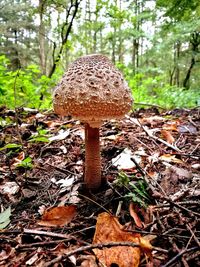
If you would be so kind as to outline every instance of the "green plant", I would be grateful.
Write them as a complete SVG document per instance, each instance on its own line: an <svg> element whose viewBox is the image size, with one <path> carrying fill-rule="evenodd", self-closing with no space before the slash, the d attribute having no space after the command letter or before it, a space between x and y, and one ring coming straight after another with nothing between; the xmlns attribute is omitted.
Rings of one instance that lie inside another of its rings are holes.
<svg viewBox="0 0 200 267"><path fill-rule="evenodd" d="M137 102L143 102L149 104L155 104L167 109L176 108L190 108L195 107L200 99L200 90L196 89L185 90L185 88L175 87L177 86L171 86L168 84L164 83L164 79L162 75L157 76L153 77L147 77L142 74L138 74L133 77L131 76L127 77L128 82L129 80L129 85L132 91L136 103Z"/></svg>
<svg viewBox="0 0 200 267"><path fill-rule="evenodd" d="M47 134L48 132L49 131L44 129L38 128L37 131L36 135L30 137L29 142L44 142L48 143L49 141L48 137L51 136Z"/></svg>
<svg viewBox="0 0 200 267"><path fill-rule="evenodd" d="M128 186L129 182L130 182L130 178L123 172L120 172L118 175L117 180L116 178L115 184L119 186Z"/></svg>
<svg viewBox="0 0 200 267"><path fill-rule="evenodd" d="M41 75L38 65L30 65L25 68L15 71L9 70L9 60L4 56L0 56L0 105L5 105L9 108L13 108L23 106L40 109L46 109L50 108L51 104L51 88L54 87L57 81L61 75L59 71L51 78L49 78L45 75ZM14 87L16 91L16 98L15 100L14 93Z"/></svg>
<svg viewBox="0 0 200 267"><path fill-rule="evenodd" d="M20 162L17 166L17 168L32 169L33 168L32 159L30 157L26 157L25 159Z"/></svg>
<svg viewBox="0 0 200 267"><path fill-rule="evenodd" d="M122 172L120 172L115 182L115 185L119 187L125 187L126 191L128 191L128 193L126 193L124 197L127 198L135 203L139 204L142 207L147 207L147 205L151 202L150 197L148 193L148 184L142 179L138 181L134 182L133 181L133 177L128 177L126 173Z"/></svg>
<svg viewBox="0 0 200 267"><path fill-rule="evenodd" d="M138 203L141 206L146 208L147 206L150 202L150 197L148 193L148 187L147 183L143 180L139 180L139 181L135 183L129 181L130 191L126 196L127 197L133 201L134 203Z"/></svg>

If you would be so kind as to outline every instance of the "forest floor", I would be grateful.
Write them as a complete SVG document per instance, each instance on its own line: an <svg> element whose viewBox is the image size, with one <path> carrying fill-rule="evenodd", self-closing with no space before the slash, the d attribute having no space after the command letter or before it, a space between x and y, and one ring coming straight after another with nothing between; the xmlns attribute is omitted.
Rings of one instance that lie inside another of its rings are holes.
<svg viewBox="0 0 200 267"><path fill-rule="evenodd" d="M84 162L84 126L71 118L60 118L51 112L41 113L37 111L23 108L14 111L1 107L0 113L0 230L0 266L70 266L94 267L99 266L134 266L160 266L200 266L200 110L177 109L169 111L161 112L156 108L138 110L120 121L105 122L101 128L102 177L107 181L98 192L94 193L85 191L83 184ZM112 242L127 242L133 242L133 245L123 244L117 246ZM97 243L103 243L101 251Z"/></svg>

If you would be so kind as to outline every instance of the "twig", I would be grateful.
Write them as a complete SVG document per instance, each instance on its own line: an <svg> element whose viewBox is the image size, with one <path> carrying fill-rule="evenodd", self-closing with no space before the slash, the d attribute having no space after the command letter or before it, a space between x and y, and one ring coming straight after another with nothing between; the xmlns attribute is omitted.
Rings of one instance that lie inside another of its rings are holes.
<svg viewBox="0 0 200 267"><path fill-rule="evenodd" d="M32 229L26 229L25 227L24 232L24 233L29 234L40 235L44 235L54 237L64 238L64 239L68 238L72 238L76 239L76 238L70 235L63 234L57 233L38 230Z"/></svg>
<svg viewBox="0 0 200 267"><path fill-rule="evenodd" d="M64 169L61 168L53 165L47 162L45 163L47 164L52 168L53 168L58 171L65 174L70 174L74 176L75 176L79 175L68 170ZM35 166L35 167L44 171L49 172L47 169L38 165Z"/></svg>
<svg viewBox="0 0 200 267"><path fill-rule="evenodd" d="M154 190L154 196L156 196L162 199L164 199L169 202L169 203L182 210L183 210L191 215L195 215L199 217L200 217L200 213L198 213L187 208L182 206L179 204L170 199L169 197L161 195L159 192L155 192Z"/></svg>
<svg viewBox="0 0 200 267"><path fill-rule="evenodd" d="M134 123L143 129L146 134L151 138L164 144L174 150L178 152L181 152L181 150L180 150L176 147L170 144L162 139L158 137L153 135L149 130L148 127L144 126L136 119L130 118L130 116L126 115L125 117L130 120L130 121Z"/></svg>
<svg viewBox="0 0 200 267"><path fill-rule="evenodd" d="M122 246L137 247L141 247L141 245L137 243L129 242L107 242L109 243L97 244L93 244L85 246L83 246L77 249L73 250L69 252L64 255L59 256L51 261L50 261L45 264L44 263L44 267L48 267L55 263L56 263L71 256L71 255L82 252L88 250L97 249L101 249L105 247L109 248L115 246ZM168 251L160 248L153 247L153 250L159 251L164 253L168 253Z"/></svg>
<svg viewBox="0 0 200 267"><path fill-rule="evenodd" d="M112 215L111 212L97 202L90 198L86 196L79 193L79 197L80 196L93 203L102 208L103 210Z"/></svg>
<svg viewBox="0 0 200 267"><path fill-rule="evenodd" d="M15 247L15 249L28 249L34 247L43 246L47 246L52 245L63 242L67 242L73 239L71 238L66 239L68 238L64 239L62 239L51 241L37 242L29 244L20 244Z"/></svg>
<svg viewBox="0 0 200 267"><path fill-rule="evenodd" d="M161 267L165 267L172 266L172 263L176 262L180 257L186 253L193 251L199 248L197 247L192 247L194 248L186 249L185 249L180 252L174 257L164 265Z"/></svg>
<svg viewBox="0 0 200 267"><path fill-rule="evenodd" d="M186 224L187 229L189 230L192 235L193 238L199 247L200 247L200 242L193 231L192 230L189 225L190 224Z"/></svg>

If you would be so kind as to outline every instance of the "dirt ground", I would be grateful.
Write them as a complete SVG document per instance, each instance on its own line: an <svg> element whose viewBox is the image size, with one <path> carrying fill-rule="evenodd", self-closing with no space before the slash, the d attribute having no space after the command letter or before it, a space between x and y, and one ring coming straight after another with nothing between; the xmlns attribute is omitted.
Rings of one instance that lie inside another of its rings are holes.
<svg viewBox="0 0 200 267"><path fill-rule="evenodd" d="M113 120L103 124L100 131L101 139L102 175L104 183L98 192L86 192L83 181L84 169L84 125L68 117L62 118L57 117L52 111L41 113L36 110L22 108L14 111L1 106L0 114L0 230L0 266L86 266L90 267L103 266L100 259L94 251L94 237L98 215L106 211L116 217L125 232L129 232L148 239L152 246L151 252L141 248L140 262L139 266L185 266L200 266L200 113L200 109L177 109L169 111L162 111L155 107L137 110L120 121ZM56 218L44 218L44 213L54 207L64 207L75 207L67 213L67 218L63 223L63 215L59 211ZM138 265L120 265L113 260L112 266L136 266ZM104 241L108 243L114 240L109 239ZM130 247L126 246L127 252Z"/></svg>

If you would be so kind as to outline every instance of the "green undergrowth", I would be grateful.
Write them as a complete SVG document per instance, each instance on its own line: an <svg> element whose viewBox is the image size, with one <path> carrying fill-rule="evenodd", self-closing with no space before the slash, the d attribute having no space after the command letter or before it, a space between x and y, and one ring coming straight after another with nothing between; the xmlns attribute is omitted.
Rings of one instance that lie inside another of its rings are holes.
<svg viewBox="0 0 200 267"><path fill-rule="evenodd" d="M52 105L52 91L62 75L63 71L58 67L56 72L52 78L42 75L37 65L30 65L25 68L18 70L9 70L10 62L5 56L0 56L0 106L5 106L8 108L12 109L16 107L27 107L41 109L49 109ZM187 90L166 84L162 75L151 77L142 73L133 75L131 68L118 65L123 73L131 89L135 103L134 107L138 108L138 103L142 103L159 105L165 109L180 108L191 108L200 105L200 89L191 89Z"/></svg>
<svg viewBox="0 0 200 267"><path fill-rule="evenodd" d="M120 172L115 182L116 187L124 188L126 192L124 196L127 199L132 202L137 204L142 207L147 208L147 206L151 203L151 199L148 190L148 186L146 182L143 178L135 180L134 177L129 177L126 173L122 172Z"/></svg>
<svg viewBox="0 0 200 267"><path fill-rule="evenodd" d="M25 68L13 71L9 69L10 61L4 56L0 56L0 106L5 106L12 109L16 107L27 107L39 109L48 109L51 107L52 97L52 88L54 87L61 75L58 71L52 78L42 75L37 65L30 65Z"/></svg>
<svg viewBox="0 0 200 267"><path fill-rule="evenodd" d="M166 78L163 74L159 74L153 75L149 73L145 73L145 70L141 70L141 72L134 75L131 67L127 67L121 64L118 64L119 69L122 71L128 84L131 89L135 103L137 103L136 108L144 105L138 105L138 103L141 103L157 105L164 109L183 108L193 108L200 105L200 88L191 88L187 90L183 87L171 86L166 82Z"/></svg>

